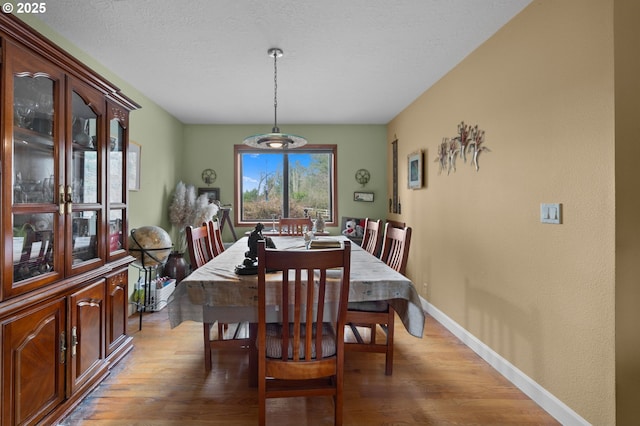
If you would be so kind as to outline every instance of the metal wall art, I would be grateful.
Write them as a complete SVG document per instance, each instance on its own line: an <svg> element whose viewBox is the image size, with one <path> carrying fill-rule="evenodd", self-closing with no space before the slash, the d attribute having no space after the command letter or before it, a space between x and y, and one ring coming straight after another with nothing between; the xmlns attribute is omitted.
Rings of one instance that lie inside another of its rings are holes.
<svg viewBox="0 0 640 426"><path fill-rule="evenodd" d="M365 169L360 169L356 171L355 176L356 181L364 187L369 181L371 176L369 171Z"/></svg>
<svg viewBox="0 0 640 426"><path fill-rule="evenodd" d="M399 214L401 213L401 207L398 195L398 139L396 135L394 135L394 139L391 143L392 147L392 178L393 176L392 185L392 197L389 201L389 212Z"/></svg>
<svg viewBox="0 0 640 426"><path fill-rule="evenodd" d="M209 168L202 171L201 177L204 183L208 185L210 185L214 183L217 177L215 170Z"/></svg>
<svg viewBox="0 0 640 426"><path fill-rule="evenodd" d="M439 174L446 170L448 175L452 171L456 172L456 160L460 156L466 164L467 161L467 154L471 153L471 164L478 172L479 168L478 157L481 152L486 151L490 152L490 149L483 145L484 141L485 131L478 128L478 124L472 127L466 124L462 121L458 126L458 135L452 138L444 137L438 148L437 155L435 162L439 162Z"/></svg>

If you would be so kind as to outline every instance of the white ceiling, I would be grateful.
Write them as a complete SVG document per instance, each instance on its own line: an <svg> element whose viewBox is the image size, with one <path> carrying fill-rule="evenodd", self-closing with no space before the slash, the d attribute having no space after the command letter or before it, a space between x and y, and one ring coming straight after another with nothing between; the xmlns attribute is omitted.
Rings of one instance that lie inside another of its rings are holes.
<svg viewBox="0 0 640 426"><path fill-rule="evenodd" d="M532 1L527 0L172 0L56 0L47 3L47 10L40 19L184 123L195 124L273 124L273 59L266 54L269 47L280 47L285 55L278 61L278 122L285 124L386 124L395 116Z"/></svg>

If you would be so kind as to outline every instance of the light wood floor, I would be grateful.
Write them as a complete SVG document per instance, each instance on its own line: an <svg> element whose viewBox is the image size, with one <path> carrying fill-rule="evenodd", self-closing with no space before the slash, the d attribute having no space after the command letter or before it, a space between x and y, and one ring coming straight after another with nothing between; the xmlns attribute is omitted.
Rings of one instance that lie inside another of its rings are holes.
<svg viewBox="0 0 640 426"><path fill-rule="evenodd" d="M428 316L423 339L411 337L397 319L396 324L395 359L393 376L384 376L383 354L348 353L346 357L344 419L346 425L545 425L558 424L555 420L457 339L431 317ZM137 315L131 318L129 329L134 338L135 348L100 386L72 413L60 424L65 426L146 425L252 425L257 423L257 389L248 387L247 356L241 352L219 352L213 354L213 370L208 374L203 370L202 323L187 322L170 330L166 310L145 315L142 330L138 331ZM333 420L333 403L329 397L268 400L267 424L282 426L331 425Z"/></svg>

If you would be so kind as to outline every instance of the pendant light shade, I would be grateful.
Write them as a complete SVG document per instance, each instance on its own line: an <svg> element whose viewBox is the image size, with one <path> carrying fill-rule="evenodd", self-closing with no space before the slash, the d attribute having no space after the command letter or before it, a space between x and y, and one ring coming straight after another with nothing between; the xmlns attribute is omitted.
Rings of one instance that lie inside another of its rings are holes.
<svg viewBox="0 0 640 426"><path fill-rule="evenodd" d="M274 125L271 133L253 135L244 139L244 144L257 148L264 149L287 149L296 148L304 145L308 142L305 138L296 135L281 133L277 123L277 58L283 57L283 51L278 48L272 48L268 50L268 55L274 58Z"/></svg>

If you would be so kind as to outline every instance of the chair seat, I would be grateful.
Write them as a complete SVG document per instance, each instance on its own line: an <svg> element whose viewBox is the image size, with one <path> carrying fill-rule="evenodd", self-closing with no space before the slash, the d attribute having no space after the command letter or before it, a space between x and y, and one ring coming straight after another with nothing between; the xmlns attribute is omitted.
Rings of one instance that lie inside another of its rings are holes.
<svg viewBox="0 0 640 426"><path fill-rule="evenodd" d="M389 305L387 301L366 301L362 302L348 302L348 310L351 311L378 312L386 312Z"/></svg>
<svg viewBox="0 0 640 426"><path fill-rule="evenodd" d="M279 323L268 323L266 326L266 355L270 358L282 358L282 339L283 325ZM330 323L323 323L322 358L330 357L336 354L336 346L335 342L336 336L335 331ZM293 341L289 340L288 358L292 360L293 354ZM301 341L300 348L300 358L305 357L304 341ZM312 358L316 359L316 350L315 345L312 345ZM289 337L293 336L293 324L289 324ZM316 332L316 323L313 326L313 335L315 338ZM301 336L306 336L305 330L303 325Z"/></svg>

